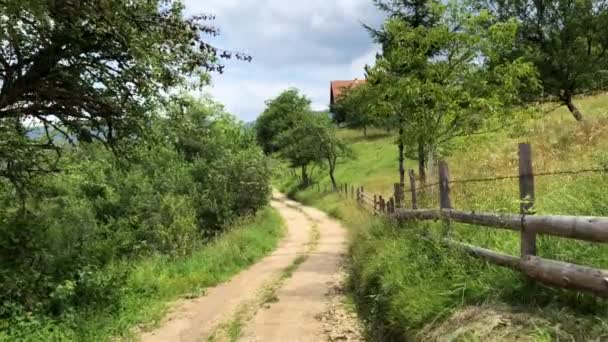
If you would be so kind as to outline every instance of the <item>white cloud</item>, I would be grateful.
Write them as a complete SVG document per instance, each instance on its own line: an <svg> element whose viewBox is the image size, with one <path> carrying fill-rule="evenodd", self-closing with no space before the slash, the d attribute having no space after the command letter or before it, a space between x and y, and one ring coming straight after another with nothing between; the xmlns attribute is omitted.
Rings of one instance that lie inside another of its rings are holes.
<svg viewBox="0 0 608 342"><path fill-rule="evenodd" d="M363 78L363 65L373 63L377 49L360 23L378 25L382 18L370 0L318 0L296 1L272 0L186 0L187 13L213 13L217 18L215 24L221 28L222 36L210 40L217 47L246 52L254 58L252 63L228 61L225 75L214 75L214 86L208 90L233 113L246 121L253 120L264 108L264 101L275 96L288 87L296 87L311 98L316 109L326 108L329 100L329 81L337 79Z"/></svg>

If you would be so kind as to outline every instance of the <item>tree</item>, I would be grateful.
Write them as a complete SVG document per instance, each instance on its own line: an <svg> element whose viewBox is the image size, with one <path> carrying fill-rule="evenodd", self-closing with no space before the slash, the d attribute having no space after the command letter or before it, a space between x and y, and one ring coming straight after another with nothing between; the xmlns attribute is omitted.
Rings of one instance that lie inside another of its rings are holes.
<svg viewBox="0 0 608 342"><path fill-rule="evenodd" d="M441 19L443 6L439 1L433 0L373 0L376 7L387 14L388 19L380 29L375 29L365 25L364 26L376 42L382 45L382 54L385 55L390 54L396 43L393 36L387 28L387 24L391 22L399 22L407 25L413 28L422 27L435 27ZM401 185L405 183L405 155L404 126L405 122L399 118L407 113L397 113L397 120L383 120L387 123L395 123L399 129L398 134L398 152L400 181ZM409 69L406 63L389 65L392 69L387 71L396 75L406 76L413 72L418 72L414 69ZM424 183L426 168L421 162L421 174L422 180ZM434 49L427 49L426 52L429 58L435 53ZM425 152L420 148L418 160L425 160L421 154ZM377 55L377 59L382 58L382 55Z"/></svg>
<svg viewBox="0 0 608 342"><path fill-rule="evenodd" d="M337 137L335 128L327 115L315 116L311 121L312 127L310 134L311 143L314 143L320 157L324 159L327 163L328 171L333 189L336 190L338 186L335 177L335 172L338 160L342 158L347 158L351 156L352 152L346 143Z"/></svg>
<svg viewBox="0 0 608 342"><path fill-rule="evenodd" d="M350 151L346 144L337 137L334 127L327 113L319 114L309 112L305 115L290 129L280 134L278 140L283 146L279 153L285 159L289 161L292 167L300 167L302 170L302 181L305 186L310 185L311 181L307 172L307 169L310 164L320 164L327 163L328 172L334 189L338 188L335 176L335 172L338 160L350 156Z"/></svg>
<svg viewBox="0 0 608 342"><path fill-rule="evenodd" d="M293 88L284 91L277 97L266 101L266 109L257 120L255 126L258 141L263 148L265 153L270 154L280 150L282 146L277 140L278 136L282 133L293 127L303 116L311 111L311 101L305 95L301 95L297 89Z"/></svg>
<svg viewBox="0 0 608 342"><path fill-rule="evenodd" d="M145 134L151 111L173 88L186 85L194 86L206 84L209 71L223 72L218 59L234 57L249 60L248 56L221 51L208 44L203 37L218 34L217 29L207 23L214 17L205 15L184 18L182 1L172 0L90 0L68 1L6 0L0 2L0 113L0 175L13 180L35 173L54 171L49 152L59 153L63 142L98 140L118 151L121 141L137 139Z"/></svg>
<svg viewBox="0 0 608 342"><path fill-rule="evenodd" d="M511 109L519 102L521 89L534 84L535 71L532 65L520 59L509 61L502 59L503 53L514 48L518 24L513 20L503 23L488 24L494 19L486 12L468 15L456 8L451 8L439 24L433 27L413 27L399 20L390 20L385 26L393 44L390 51L382 57L370 71L370 82L381 89L378 106L384 109L378 112L395 117L401 127L399 142L418 146L418 160L421 177L424 182L427 156L436 154L438 149L458 137L499 129L505 120L512 116ZM397 69L412 70L406 74L392 72Z"/></svg>
<svg viewBox="0 0 608 342"><path fill-rule="evenodd" d="M414 27L422 26L429 27L435 26L440 19L440 11L438 10L440 2L433 0L372 0L375 6L381 11L386 13L388 18L394 20L398 20L402 22L407 23ZM370 34L374 40L382 45L384 54L388 51L392 45L391 41L391 37L386 30L385 26L377 29L364 25L365 28Z"/></svg>
<svg viewBox="0 0 608 342"><path fill-rule="evenodd" d="M534 63L539 72L544 92L557 98L561 104L566 106L577 121L583 120L583 115L573 101L574 96L598 89L602 86L597 74L608 69L608 36L605 31L608 24L608 0L583 0L579 1L565 0L540 1L526 0L482 0L478 3L480 7L492 9L498 20L505 21L514 16L521 24L518 34L518 49L504 56L512 60L522 56Z"/></svg>
<svg viewBox="0 0 608 342"><path fill-rule="evenodd" d="M373 126L376 122L375 118L377 117L373 112L373 107L369 106L372 100L370 97L374 95L371 88L368 84L365 83L354 87L346 89L333 106L331 110L334 115L333 118L335 122L344 124L348 127L358 129L362 129L365 136L367 136L367 128Z"/></svg>

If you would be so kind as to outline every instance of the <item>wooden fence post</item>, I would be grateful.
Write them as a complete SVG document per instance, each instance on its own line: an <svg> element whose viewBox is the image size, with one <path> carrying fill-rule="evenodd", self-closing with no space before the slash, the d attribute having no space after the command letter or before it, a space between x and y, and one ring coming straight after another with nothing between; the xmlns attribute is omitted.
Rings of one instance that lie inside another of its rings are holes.
<svg viewBox="0 0 608 342"><path fill-rule="evenodd" d="M374 195L373 200L374 204L373 202L374 206L374 211L378 210L377 209L378 202L377 197L377 195Z"/></svg>
<svg viewBox="0 0 608 342"><path fill-rule="evenodd" d="M527 143L523 143L519 145L519 176L520 198L520 211L522 215L533 215L532 208L534 204L535 197L535 193L531 145ZM536 255L536 235L534 232L526 231L522 225L521 238L521 256Z"/></svg>
<svg viewBox="0 0 608 342"><path fill-rule="evenodd" d="M403 184L399 183L395 183L394 186L394 200L397 208L401 208L402 202L402 194Z"/></svg>
<svg viewBox="0 0 608 342"><path fill-rule="evenodd" d="M384 213L385 211L385 202L382 196L379 197L380 212Z"/></svg>
<svg viewBox="0 0 608 342"><path fill-rule="evenodd" d="M416 210L417 208L418 210L417 200L417 196L416 183L414 171L410 169L409 172L410 185L411 191L412 205L412 209Z"/></svg>
<svg viewBox="0 0 608 342"><path fill-rule="evenodd" d="M395 212L395 199L393 198L392 197L389 201L390 205L389 203L389 213L391 213L391 214Z"/></svg>
<svg viewBox="0 0 608 342"><path fill-rule="evenodd" d="M449 173L447 162L443 161L439 161L439 177L440 199L440 209L452 209L450 197Z"/></svg>
<svg viewBox="0 0 608 342"><path fill-rule="evenodd" d="M357 188L356 193L356 199L357 203L361 204L359 203L361 203L360 198L360 190L361 189Z"/></svg>
<svg viewBox="0 0 608 342"><path fill-rule="evenodd" d="M351 185L351 193L354 198L355 194L354 185Z"/></svg>

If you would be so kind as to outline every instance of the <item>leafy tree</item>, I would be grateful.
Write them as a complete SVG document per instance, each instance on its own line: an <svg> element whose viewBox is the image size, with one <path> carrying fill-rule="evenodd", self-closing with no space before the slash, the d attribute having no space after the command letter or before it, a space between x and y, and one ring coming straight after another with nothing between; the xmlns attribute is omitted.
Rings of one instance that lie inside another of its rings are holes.
<svg viewBox="0 0 608 342"><path fill-rule="evenodd" d="M608 0L582 0L578 1L566 0L538 1L528 0L480 0L479 6L493 10L499 20L505 21L512 17L517 19L521 24L518 34L517 51L508 53L505 57L512 59L524 56L537 67L545 94L554 96L567 107L577 121L583 120L583 115L573 101L574 96L590 91L599 89L602 85L597 74L608 69L608 36L605 31L608 24Z"/></svg>
<svg viewBox="0 0 608 342"><path fill-rule="evenodd" d="M390 20L385 26L393 44L391 50L381 58L370 72L370 81L382 90L378 105L386 115L395 116L401 130L399 140L418 147L418 160L421 177L424 182L428 156L436 154L438 149L456 138L500 128L503 122L511 116L511 107L519 102L519 91L530 83L534 83L535 72L532 65L521 60L506 61L501 57L504 52L514 48L517 23L513 20L505 23L489 24L493 18L486 12L473 15L464 14L456 8L452 8L435 27L414 27L399 20ZM394 73L394 69L410 70L408 74Z"/></svg>
<svg viewBox="0 0 608 342"><path fill-rule="evenodd" d="M395 22L400 22L413 28L422 27L433 27L437 25L441 19L443 7L439 1L433 0L373 0L376 7L387 14L388 19L380 29L375 29L365 25L364 26L374 40L382 45L383 55L390 54L398 42L394 41L394 35L390 33L387 24L392 21ZM397 145L398 145L398 151L400 182L403 185L405 181L405 151L404 128L405 122L399 118L407 113L400 113L396 115L396 120L391 120L384 116L383 123L391 125L396 124L399 130ZM418 72L414 69L410 69L407 63L396 63L384 67L391 67L391 69L386 71L395 75L406 76L413 72ZM426 52L429 58L435 53L435 49L427 49ZM424 160L423 149L419 149L419 153L418 160ZM421 170L426 170L425 166L421 163ZM424 182L424 172L421 172L422 178ZM383 56L379 55L376 57L379 59Z"/></svg>
<svg viewBox="0 0 608 342"><path fill-rule="evenodd" d="M298 120L293 122L291 127L278 133L276 140L277 145L281 146L279 152L279 156L289 162L292 168L301 168L302 185L309 186L311 182L308 168L312 165L318 164L322 162L322 158L319 154L313 134L315 133L314 118L313 114L309 112L301 114Z"/></svg>
<svg viewBox="0 0 608 342"><path fill-rule="evenodd" d="M303 185L308 186L311 182L307 170L310 165L327 163L328 172L334 189L338 188L335 176L335 172L338 160L350 156L350 151L346 144L336 136L335 128L332 123L329 117L326 113L321 114L307 113L290 129L281 133L278 140L283 146L279 153L285 159L289 161L292 167L300 167L302 171L302 179Z"/></svg>
<svg viewBox="0 0 608 342"><path fill-rule="evenodd" d="M380 10L386 13L388 18L401 21L409 24L414 27L422 26L429 27L435 26L440 19L439 7L440 2L433 0L372 0L375 6ZM391 36L387 31L385 26L378 29L363 25L375 41L381 44L385 53L391 48Z"/></svg>
<svg viewBox="0 0 608 342"><path fill-rule="evenodd" d="M362 129L365 136L367 135L367 128L375 125L377 115L374 115L373 111L373 107L369 106L372 101L371 97L375 95L369 85L365 83L356 87L345 89L344 92L332 107L333 119L338 123L344 124L348 127L359 129Z"/></svg>
<svg viewBox="0 0 608 342"><path fill-rule="evenodd" d="M336 190L338 186L335 177L335 172L338 160L344 158L348 158L352 156L352 152L346 143L337 137L335 128L327 116L320 116L317 120L313 121L314 127L312 134L313 138L316 137L315 141L317 145L319 155L327 162L328 174L329 174L333 189Z"/></svg>
<svg viewBox="0 0 608 342"><path fill-rule="evenodd" d="M268 203L271 191L269 186L270 176L269 164L260 147L256 144L254 131L245 129L232 115L226 113L223 106L209 98L196 99L186 96L180 96L168 105L167 118L162 121L162 134L158 134L165 139L164 144L171 144L193 167L192 174L202 196L197 197L198 218L201 229L214 233L221 229L223 224L235 217L253 213Z"/></svg>
<svg viewBox="0 0 608 342"><path fill-rule="evenodd" d="M70 171L41 175L32 179L33 186L25 200L25 210L20 210L12 184L0 177L0 288L0 301L4 306L1 317L8 330L19 334L26 324L32 328L48 330L42 322L59 319L71 327L74 323L72 317L98 310L111 314L122 308L121 304L130 268L128 261L151 255L186 256L212 237L225 231L232 222L267 205L270 194L270 170L266 156L255 142L255 135L209 99L196 100L179 96L162 110L164 116L156 115L150 120L146 139L131 149L128 163L122 163L101 143L79 144L64 150L59 166ZM77 335L70 335L70 339L78 339ZM25 339L14 337L10 340Z"/></svg>
<svg viewBox="0 0 608 342"><path fill-rule="evenodd" d="M298 89L292 88L283 92L275 98L266 101L267 107L257 120L255 126L258 141L261 145L265 153L270 154L278 151L283 147L277 142L277 137L283 132L294 126L303 116L311 111L311 101L305 95L301 95Z"/></svg>
<svg viewBox="0 0 608 342"><path fill-rule="evenodd" d="M233 57L249 60L250 57L218 50L206 42L205 36L218 34L217 29L207 23L214 18L206 15L184 18L184 4L177 0L86 0L72 1L6 0L0 2L0 135L0 175L13 180L34 173L42 173L55 170L47 151L60 152L60 142L79 140L84 141L99 140L115 149L120 147L119 141L135 139L146 133L151 110L173 87L204 84L208 79L208 71L223 71L218 59ZM44 128L32 131L31 126Z"/></svg>

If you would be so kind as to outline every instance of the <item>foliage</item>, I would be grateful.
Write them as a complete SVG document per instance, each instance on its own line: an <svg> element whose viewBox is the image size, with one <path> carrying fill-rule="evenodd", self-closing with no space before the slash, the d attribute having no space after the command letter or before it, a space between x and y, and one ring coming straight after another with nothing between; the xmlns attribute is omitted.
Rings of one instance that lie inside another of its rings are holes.
<svg viewBox="0 0 608 342"><path fill-rule="evenodd" d="M417 148L421 174L429 157L441 154L440 149L457 137L470 135L501 128L512 116L511 107L519 103L519 91L534 83L535 72L533 66L520 59L506 61L501 59L502 52L514 49L517 26L516 21L502 22L490 25L492 18L485 12L466 14L460 7L454 6L448 10L439 23L432 27L414 27L400 20L390 20L385 25L386 33L391 39L391 47L369 72L369 81L380 94L375 105L379 114L393 118L400 130L399 144Z"/></svg>
<svg viewBox="0 0 608 342"><path fill-rule="evenodd" d="M149 139L133 147L129 163L115 159L112 153L98 143L82 144L66 149L60 165L65 172L34 177L25 203L16 202L18 195L12 182L0 181L0 285L4 290L0 296L0 319L10 324L29 316L57 319L77 316L78 312L100 311L115 313L121 310L121 298L129 277L129 266L112 269L113 265L148 256L186 257L210 238L222 232L236 219L254 213L266 205L270 194L268 165L262 151L254 143L254 135L215 104L208 101L201 103L183 97L179 102L168 105L166 118L153 117L149 125Z"/></svg>
<svg viewBox="0 0 608 342"><path fill-rule="evenodd" d="M223 67L218 62L220 57L232 57L231 53L219 51L207 43L204 37L218 34L218 30L208 24L212 17L205 15L184 18L182 1L166 0L145 0L139 1L117 0L44 1L30 0L8 0L0 2L0 85L0 132L3 142L0 146L0 175L16 183L33 174L56 171L59 167L54 156L65 142L98 140L117 149L128 146L129 142L146 134L152 110L169 90L178 86L204 84L207 80L209 71L222 71ZM250 60L248 56L236 54L237 58Z"/></svg>
<svg viewBox="0 0 608 342"><path fill-rule="evenodd" d="M378 95L374 93L375 89L366 82L355 87L346 89L331 109L334 121L338 123L343 124L347 127L352 128L362 129L366 136L368 128L381 125L378 115L374 113L374 107L371 105L374 101L374 97Z"/></svg>
<svg viewBox="0 0 608 342"><path fill-rule="evenodd" d="M265 153L269 154L279 151L282 147L277 141L278 135L294 126L303 116L311 112L311 101L305 95L301 95L297 89L292 88L284 91L275 98L266 101L266 109L256 121L256 129L258 142L262 146Z"/></svg>
<svg viewBox="0 0 608 342"><path fill-rule="evenodd" d="M220 104L208 101L203 103L184 98L170 104L169 117L163 129L167 142L174 141L176 149L182 153L192 164L192 176L200 188L202 196L197 197L196 205L199 213L199 224L209 230L218 228L233 217L251 214L266 204L270 196L269 180L270 174L270 165L255 141L254 132L235 122L234 118L224 112Z"/></svg>
<svg viewBox="0 0 608 342"><path fill-rule="evenodd" d="M338 159L349 156L349 150L345 143L336 137L335 130L327 114L321 114L309 113L301 117L292 128L280 133L277 140L282 147L278 154L283 158L289 161L292 167L298 167L302 168L304 185L309 185L309 179L306 171L309 164L318 164L327 163L328 168L333 187L336 188L337 184L334 175Z"/></svg>
<svg viewBox="0 0 608 342"><path fill-rule="evenodd" d="M541 332L550 336L550 340L599 340L608 333L606 301L576 292L528 284L520 274L507 269L493 266L453 251L437 241L424 240L424 236L442 233L442 224L413 224L399 227L377 220L339 195L320 193L314 188L301 189L294 178L284 177L278 182L282 190L292 192L297 200L317 207L344 220L352 234L350 282L361 317L369 324L369 332L382 341L394 336L425 340L426 335L417 334L441 325L449 316L461 319L443 338L455 338L450 334L473 328L479 323L458 314L471 307L482 315L498 307L506 307L521 318L516 320L500 319L503 324L477 328L483 332L492 329L493 338L478 338L473 340L505 340L503 328L516 329L519 338L531 338ZM605 112L608 96L602 94L580 99L581 109L589 114L583 124L575 123L566 107L534 120L523 117L516 127L483 135L455 139L458 148L447 159L452 180L517 175L517 146L522 140L530 142L533 148L535 172L583 169L605 165L608 134ZM396 179L394 172L396 157L392 146L396 135L373 129L366 138L354 130L341 130L337 133L353 150L356 158L346 160L335 173L343 182L364 187L367 194L380 194L389 198ZM536 182L536 209L539 213L562 215L608 215L606 196L606 174L600 173L554 177L537 177ZM454 208L479 212L519 212L519 189L516 180L502 180L497 182L452 184L451 194ZM539 237L539 256L601 268L608 268L608 255L605 246L563 239ZM457 240L514 255L519 255L519 236L512 232L503 232L469 225L453 224L452 237ZM418 197L420 207L438 208L438 194L435 187ZM328 176L318 180L322 189L332 185ZM414 168L416 160L406 160L406 168ZM438 179L436 170L429 175L433 183ZM412 204L406 194L406 206ZM469 340L459 334L458 340Z"/></svg>
<svg viewBox="0 0 608 342"><path fill-rule="evenodd" d="M413 27L423 26L424 27L433 27L439 22L441 15L441 6L440 2L433 0L372 0L376 7L387 14L387 18L400 21ZM393 44L391 35L387 31L385 24L379 30L366 25L364 25L365 28L376 42L381 44L385 54L391 49Z"/></svg>
<svg viewBox="0 0 608 342"><path fill-rule="evenodd" d="M132 337L132 327L144 323L150 323L160 320L168 308L167 303L180 297L201 296L206 288L221 283L267 254L275 248L284 232L283 222L278 213L267 207L251 217L242 218L230 226L225 234L196 249L191 254L181 257L173 257L158 255L139 260L119 262L104 269L102 274L108 277L112 274L128 273L123 283L116 283L113 290L119 294L117 309L103 307L98 310L80 308L72 314L65 314L55 319L29 315L13 321L0 321L0 341L58 341L63 340L96 341L114 340L117 335ZM63 296L70 292L64 285Z"/></svg>
<svg viewBox="0 0 608 342"><path fill-rule="evenodd" d="M575 118L580 121L584 117L573 101L573 96L602 88L602 74L608 69L608 37L605 32L605 28L608 23L608 3L604 0L591 0L573 1L565 0L543 1L517 0L481 0L476 2L479 7L494 11L498 19L505 21L515 17L521 24L518 33L518 42L516 50L505 53L504 57L512 60L523 56L537 67L545 93L559 99L562 105L566 105Z"/></svg>

